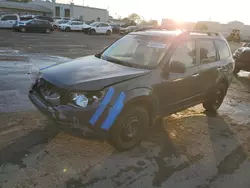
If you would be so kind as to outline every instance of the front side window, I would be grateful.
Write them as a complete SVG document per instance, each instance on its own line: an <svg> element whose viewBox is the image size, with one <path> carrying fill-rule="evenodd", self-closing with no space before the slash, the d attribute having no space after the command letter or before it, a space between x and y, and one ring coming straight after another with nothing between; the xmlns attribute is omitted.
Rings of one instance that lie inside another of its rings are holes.
<svg viewBox="0 0 250 188"><path fill-rule="evenodd" d="M225 59L229 57L230 55L231 54L229 49L228 46L225 41L220 40L216 40L215 43L218 49L219 54L220 58L221 59Z"/></svg>
<svg viewBox="0 0 250 188"><path fill-rule="evenodd" d="M205 64L215 62L217 61L216 50L214 44L212 40L201 40L199 41L200 53L200 62L201 64Z"/></svg>
<svg viewBox="0 0 250 188"><path fill-rule="evenodd" d="M109 61L113 62L122 63L126 63L132 66L150 67L151 68L155 67L161 60L165 54L167 49L168 49L169 45L167 42L167 38L165 37L144 36L140 35L127 35L119 40L113 44L102 54L102 58Z"/></svg>
<svg viewBox="0 0 250 188"><path fill-rule="evenodd" d="M192 67L196 65L196 54L195 41L186 41L184 42L178 46L172 55L169 62L171 63L180 62L184 64L186 68Z"/></svg>

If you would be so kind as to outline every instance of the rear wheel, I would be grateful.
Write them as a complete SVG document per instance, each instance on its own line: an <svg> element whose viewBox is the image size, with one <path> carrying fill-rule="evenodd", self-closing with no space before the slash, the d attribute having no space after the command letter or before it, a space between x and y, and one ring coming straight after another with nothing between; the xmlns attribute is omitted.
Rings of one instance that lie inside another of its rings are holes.
<svg viewBox="0 0 250 188"><path fill-rule="evenodd" d="M138 106L132 105L128 108L124 109L113 126L111 130L111 139L114 145L120 150L126 150L130 149L134 147L142 141L144 134L146 129L149 124L149 116L148 112L145 108Z"/></svg>
<svg viewBox="0 0 250 188"><path fill-rule="evenodd" d="M66 27L65 30L66 32L70 32L71 31L70 27Z"/></svg>
<svg viewBox="0 0 250 188"><path fill-rule="evenodd" d="M223 101L227 91L227 87L226 84L220 83L218 84L217 84L215 88L210 92L209 93L205 102L203 102L203 106L208 112L212 112L213 113L217 111L221 105Z"/></svg>
<svg viewBox="0 0 250 188"><path fill-rule="evenodd" d="M22 32L26 32L26 28L25 27L21 27L20 30Z"/></svg>
<svg viewBox="0 0 250 188"><path fill-rule="evenodd" d="M55 24L53 27L54 30L57 30L57 26Z"/></svg>
<svg viewBox="0 0 250 188"><path fill-rule="evenodd" d="M106 35L111 35L111 31L109 29L106 33Z"/></svg>

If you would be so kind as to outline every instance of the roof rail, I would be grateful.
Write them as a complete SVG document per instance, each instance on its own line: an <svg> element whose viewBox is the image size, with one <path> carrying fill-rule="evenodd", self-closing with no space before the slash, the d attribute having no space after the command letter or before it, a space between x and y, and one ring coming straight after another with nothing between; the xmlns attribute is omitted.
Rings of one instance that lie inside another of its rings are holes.
<svg viewBox="0 0 250 188"><path fill-rule="evenodd" d="M221 36L223 35L219 32L204 31L202 30L185 30L185 32L184 30L182 34L189 34L190 35L192 33L203 34L207 34L209 36Z"/></svg>
<svg viewBox="0 0 250 188"><path fill-rule="evenodd" d="M144 28L140 28L134 31L135 32L144 31L157 29L155 30L167 30L160 27L142 27Z"/></svg>

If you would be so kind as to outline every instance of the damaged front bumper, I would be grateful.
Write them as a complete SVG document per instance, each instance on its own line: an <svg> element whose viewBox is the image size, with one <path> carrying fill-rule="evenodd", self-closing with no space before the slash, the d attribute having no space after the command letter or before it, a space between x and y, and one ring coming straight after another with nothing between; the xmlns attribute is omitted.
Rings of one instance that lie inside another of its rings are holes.
<svg viewBox="0 0 250 188"><path fill-rule="evenodd" d="M106 118L107 117L110 106L107 106L107 107L99 118L94 125L90 123L90 120L93 115L97 110L98 109L98 105L94 105L84 108L79 108L69 105L62 105L52 106L39 96L36 92L36 91L31 90L29 93L29 98L34 105L45 115L56 122L57 123L62 124L66 124L72 127L73 128L78 128L83 130L87 128L95 133L101 134L102 137L106 137L108 135L108 131L101 128L101 124Z"/></svg>

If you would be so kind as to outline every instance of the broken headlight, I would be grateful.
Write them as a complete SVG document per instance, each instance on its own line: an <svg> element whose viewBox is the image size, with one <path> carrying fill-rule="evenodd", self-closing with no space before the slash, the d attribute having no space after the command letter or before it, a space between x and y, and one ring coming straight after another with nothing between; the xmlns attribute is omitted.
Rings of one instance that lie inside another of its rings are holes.
<svg viewBox="0 0 250 188"><path fill-rule="evenodd" d="M101 92L72 92L69 94L69 98L70 102L77 106L85 108L86 107L89 105L93 104L97 102L102 98L103 94L103 92L99 91Z"/></svg>

